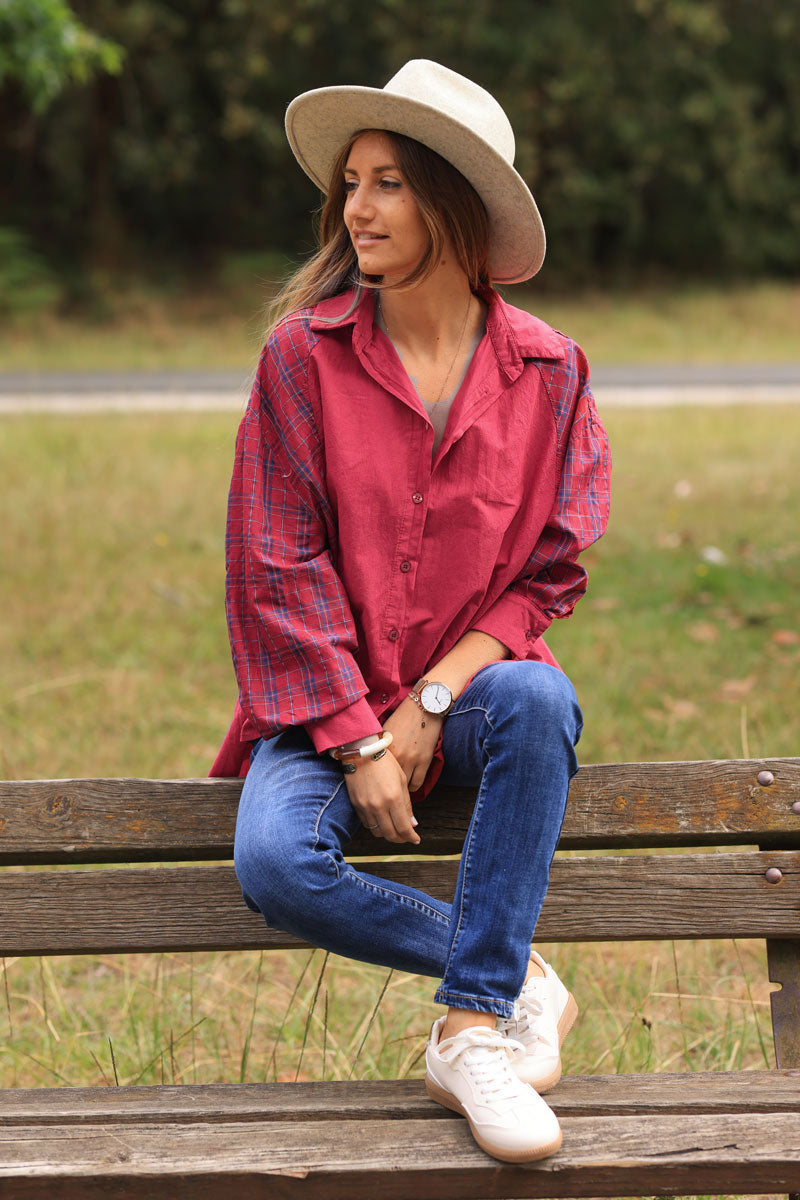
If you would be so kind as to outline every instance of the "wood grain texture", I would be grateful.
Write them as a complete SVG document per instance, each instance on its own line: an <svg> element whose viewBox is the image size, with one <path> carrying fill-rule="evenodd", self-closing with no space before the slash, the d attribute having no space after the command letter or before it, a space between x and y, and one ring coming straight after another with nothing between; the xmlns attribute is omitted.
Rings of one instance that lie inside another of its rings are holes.
<svg viewBox="0 0 800 1200"><path fill-rule="evenodd" d="M156 1123L174 1124L199 1122L340 1120L358 1118L365 1121L455 1119L452 1113L428 1099L422 1079L342 1082L24 1089L0 1092L0 1126ZM800 1070L770 1070L684 1074L565 1076L546 1099L559 1116L665 1115L800 1112Z"/></svg>
<svg viewBox="0 0 800 1200"><path fill-rule="evenodd" d="M800 851L558 858L553 864L550 886L535 934L540 941L570 941L753 937L800 939ZM188 866L93 870L0 871L0 955L15 955L291 947L306 944L289 934L266 928L260 917L245 907L232 866ZM415 886L445 900L452 895L458 863L445 860L413 861L361 863L370 874ZM766 869L778 866L783 880L777 885L766 882Z"/></svg>
<svg viewBox="0 0 800 1200"><path fill-rule="evenodd" d="M800 758L788 759L595 765L583 767L572 783L561 843L563 849L757 843L800 848L800 816L791 807L800 797ZM0 862L9 864L102 861L230 858L240 779L155 780L125 779L88 779L44 781L0 781ZM417 807L428 854L447 854L459 852L475 798L472 790L441 788ZM375 855L375 839L365 834L353 843L353 853ZM767 770L775 777L771 787L758 784L758 774ZM392 852L413 854L413 846L392 847Z"/></svg>
<svg viewBox="0 0 800 1200"><path fill-rule="evenodd" d="M771 982L782 984L780 989L770 995L773 1034L777 1066L784 1068L800 1068L800 943L795 941L767 939L768 976Z"/></svg>
<svg viewBox="0 0 800 1200"><path fill-rule="evenodd" d="M320 1200L464 1200L493 1197L640 1196L644 1194L755 1193L795 1190L800 1180L800 1140L796 1113L570 1118L563 1119L564 1145L556 1156L524 1167L498 1163L475 1146L464 1120L327 1121L153 1125L12 1126L0 1129L0 1196L14 1200L47 1195L72 1200L96 1197L166 1197L197 1200L221 1196L228 1187L238 1200L292 1197Z"/></svg>

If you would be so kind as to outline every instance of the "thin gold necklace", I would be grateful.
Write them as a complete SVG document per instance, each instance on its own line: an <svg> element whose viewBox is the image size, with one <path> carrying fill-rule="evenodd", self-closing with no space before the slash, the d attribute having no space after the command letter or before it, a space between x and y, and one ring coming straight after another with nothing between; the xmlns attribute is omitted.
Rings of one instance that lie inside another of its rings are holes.
<svg viewBox="0 0 800 1200"><path fill-rule="evenodd" d="M451 361L435 401L427 402L436 404L441 400L461 350L472 299L472 294L470 293L462 324L459 338L455 353ZM383 309L381 292L378 290L377 305L379 314L391 343L397 346L389 330Z"/></svg>

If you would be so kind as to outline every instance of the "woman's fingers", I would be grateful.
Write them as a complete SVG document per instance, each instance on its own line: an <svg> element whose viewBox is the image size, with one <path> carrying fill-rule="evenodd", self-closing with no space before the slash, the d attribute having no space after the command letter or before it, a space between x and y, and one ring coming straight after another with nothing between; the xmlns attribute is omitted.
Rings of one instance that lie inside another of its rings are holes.
<svg viewBox="0 0 800 1200"><path fill-rule="evenodd" d="M408 842L415 844L419 844L421 840L414 827L415 821L413 814L399 811L394 809L380 815L376 829L373 823L369 823L367 827L371 833L388 841L397 843Z"/></svg>
<svg viewBox="0 0 800 1200"><path fill-rule="evenodd" d="M421 841L414 827L415 821L404 773L392 754L388 753L376 762L368 760L358 766L355 772L345 776L350 800L362 823L373 835L394 842L410 842L416 845Z"/></svg>

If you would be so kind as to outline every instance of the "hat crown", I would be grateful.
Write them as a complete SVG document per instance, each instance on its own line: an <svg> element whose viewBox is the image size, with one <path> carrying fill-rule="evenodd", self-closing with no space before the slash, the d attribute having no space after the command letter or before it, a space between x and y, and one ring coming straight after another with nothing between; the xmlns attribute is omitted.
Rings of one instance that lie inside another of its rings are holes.
<svg viewBox="0 0 800 1200"><path fill-rule="evenodd" d="M511 124L501 106L490 93L469 79L432 60L414 59L406 63L386 84L383 91L430 107L471 130L486 142L510 164L514 161L515 141Z"/></svg>

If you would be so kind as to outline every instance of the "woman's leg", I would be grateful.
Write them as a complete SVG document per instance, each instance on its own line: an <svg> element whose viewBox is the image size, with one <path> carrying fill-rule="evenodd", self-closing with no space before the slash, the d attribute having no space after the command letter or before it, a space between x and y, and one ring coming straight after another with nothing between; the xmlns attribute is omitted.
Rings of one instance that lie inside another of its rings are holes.
<svg viewBox="0 0 800 1200"><path fill-rule="evenodd" d="M360 872L345 861L341 850L359 828L338 763L316 753L305 731L296 728L258 746L244 785L236 828L235 865L246 899L271 924L342 955L443 979L435 999L452 1007L509 1017L525 977L532 935L547 885L550 861L558 838L570 778L576 768L573 746L580 734L581 718L571 683L560 671L539 662L502 662L480 670L454 706L444 726L445 781L481 787L465 842L453 907L417 890Z"/></svg>
<svg viewBox="0 0 800 1200"><path fill-rule="evenodd" d="M549 869L561 827L570 779L577 769L574 749L583 722L572 685L564 674L546 664L524 661L494 663L479 672L453 707L444 727L445 782L466 785L479 783L479 793L463 849L453 909L449 954L436 1000L453 1008L510 1017L525 978L533 933L549 881Z"/></svg>
<svg viewBox="0 0 800 1200"><path fill-rule="evenodd" d="M450 953L436 999L450 1006L447 1015L434 1023L426 1050L426 1087L431 1098L467 1117L476 1140L486 1151L506 1161L531 1161L554 1153L562 1143L557 1116L518 1073L527 1051L493 1026L496 1016L510 1018L525 977L533 931L547 887L550 863L559 835L570 777L576 770L574 747L581 730L581 718L571 683L553 667L527 662L502 662L483 669L474 678L448 716L443 737L447 782L467 784L480 779L479 793L464 846L451 919Z"/></svg>
<svg viewBox="0 0 800 1200"><path fill-rule="evenodd" d="M236 872L247 902L264 916L266 922L340 955L441 978L450 942L450 905L432 898L423 892L358 871L344 860L342 848L360 828L358 817L351 806L340 765L325 755L318 755L304 730L295 728L257 746L243 788L237 820L234 854Z"/></svg>

